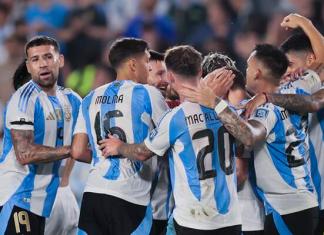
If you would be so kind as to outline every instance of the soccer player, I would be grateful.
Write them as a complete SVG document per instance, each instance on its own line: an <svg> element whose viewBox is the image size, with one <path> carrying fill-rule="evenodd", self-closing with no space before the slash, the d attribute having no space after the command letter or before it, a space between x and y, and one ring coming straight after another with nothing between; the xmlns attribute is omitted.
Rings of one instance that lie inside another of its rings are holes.
<svg viewBox="0 0 324 235"><path fill-rule="evenodd" d="M107 84L96 89L83 99L78 118L77 128L75 130L72 147L72 157L80 161L93 162L88 179L82 201L79 223L79 228L88 234L149 234L151 226L152 216L149 205L152 176L152 169L150 161L143 163L139 161L131 161L121 156L107 159L99 149L99 142L110 134L118 137L128 143L141 143L146 137L151 129L157 125L159 119L168 108L161 93L154 87L146 85L149 69L149 55L147 43L143 40L130 38L123 38L115 41L112 45L109 52L109 61L117 73L116 81ZM88 142L90 143L91 151L88 150Z"/></svg>
<svg viewBox="0 0 324 235"><path fill-rule="evenodd" d="M60 184L59 171L62 159L70 157L70 145L77 112L81 101L79 96L70 90L57 86L57 81L59 70L64 64L64 57L60 53L57 41L47 36L38 36L31 39L25 46L26 65L32 79L17 90L13 95L7 106L5 114L5 121L4 148L0 160L0 211L0 234L44 234L45 218L50 215L57 191Z"/></svg>
<svg viewBox="0 0 324 235"><path fill-rule="evenodd" d="M228 131L246 146L254 149L254 165L257 185L259 194L262 198L265 206L266 214L264 230L266 234L313 234L318 218L318 203L314 194L306 161L308 157L308 143L302 117L283 108L267 103L260 107L254 112L249 121L244 121L228 108L226 103L217 97L214 102L208 87L199 91L192 90L190 100L198 101L208 107L214 107L218 116ZM288 59L281 51L270 45L257 45L248 60L247 75L247 89L254 93L275 93L279 88L280 79L287 69L288 65ZM306 92L300 89L301 92Z"/></svg>
<svg viewBox="0 0 324 235"><path fill-rule="evenodd" d="M175 208L173 212L175 229L177 234L241 234L241 225L235 178L235 168L233 139L219 121L214 111L193 103L183 100L179 91L184 84L197 86L201 77L201 66L202 58L200 53L190 46L178 46L167 50L165 57L168 80L173 83L173 87L180 94L181 105L173 109L164 116L158 126L143 143L135 144L127 144L114 137L102 141L103 152L105 156L119 154L130 159L146 160L154 155L163 156L170 148L169 155L170 169L172 185L175 202ZM230 86L233 78L231 72L224 70L222 74L226 79L231 78L219 89L224 95Z"/></svg>
<svg viewBox="0 0 324 235"><path fill-rule="evenodd" d="M160 158L157 156L152 159L152 163L155 174L153 180L151 191L151 203L153 216L153 220L152 227L150 233L152 235L157 235L165 233L168 219L172 211L174 205L173 201L169 170L168 158ZM164 61L164 54L162 54L153 50L149 50L150 55L149 64L151 70L149 71L147 83L159 89L164 97L166 98L166 91L169 84L166 78L166 67ZM166 99L167 105L172 100Z"/></svg>
<svg viewBox="0 0 324 235"><path fill-rule="evenodd" d="M76 200L69 186L69 178L75 161L71 158L66 159L68 160L63 160L59 171L61 179L60 180L60 186L57 192L52 210L49 218L46 219L45 228L45 235L66 234L73 234L76 232L78 219L79 215L79 208L77 204ZM22 86L26 83L31 80L31 76L28 71L25 59L17 68L13 76L13 82L15 90L19 89Z"/></svg>
<svg viewBox="0 0 324 235"><path fill-rule="evenodd" d="M251 234L255 235L259 234L263 234L264 222L264 209L254 192L249 177L249 173L250 169L249 164L249 156L245 156L244 152L237 151L236 166L238 193L238 197L241 210L242 226L242 234L247 235ZM202 71L203 77L217 69L224 67L233 71L235 77L233 80L233 84L230 88L227 95L223 98L233 107L238 107L241 103L246 101L247 97L245 88L246 82L242 73L236 69L235 63L229 56L218 53L212 53L206 56L205 55L202 65ZM236 110L238 114L242 114L243 110L240 109Z"/></svg>
<svg viewBox="0 0 324 235"><path fill-rule="evenodd" d="M304 32L290 36L281 46L282 49L286 54L290 62L288 67L287 74L292 73L300 68L309 69L314 69L319 73L320 77L311 70L307 70L297 81L286 84L283 88L290 86L297 86L297 88L302 88L305 86L314 86L308 93L298 92L293 95L290 89L282 89L280 93L265 93L256 95L252 101L247 104L247 110L246 114L249 115L259 106L267 102L283 107L289 110L304 114L308 112L313 112L309 117L308 129L310 138L310 164L313 182L316 190L321 211L320 214L319 224L317 228L316 234L323 234L324 230L324 169L324 143L323 139L324 133L323 127L324 123L324 88L320 89L321 84L324 80L324 72L322 67L324 62L324 39L308 19L302 16L295 14L291 14L283 19L281 26L290 28L301 27Z"/></svg>

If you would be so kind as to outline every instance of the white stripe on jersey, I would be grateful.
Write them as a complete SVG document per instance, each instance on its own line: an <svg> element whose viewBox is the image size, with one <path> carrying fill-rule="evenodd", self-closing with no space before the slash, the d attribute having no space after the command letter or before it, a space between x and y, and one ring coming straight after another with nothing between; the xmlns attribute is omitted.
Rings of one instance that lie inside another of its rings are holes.
<svg viewBox="0 0 324 235"><path fill-rule="evenodd" d="M16 158L10 133L10 129L29 130L34 130L34 142L37 144L56 147L58 135L57 123L59 118L63 119L64 123L64 133L63 140L64 144L70 144L72 137L72 129L73 125L76 121L76 116L81 100L79 96L69 90L65 90L61 87L57 87L56 93L63 113L62 117L57 116L50 100L45 92L41 91L39 87L31 80L15 92L8 104L5 117L6 121L5 126L4 147L3 152L0 158L0 176L2 180L0 182L0 205L3 205L10 200L16 205L41 216L49 217L59 182L58 170L59 172L60 161L43 164L30 164L23 166L19 164Z"/></svg>
<svg viewBox="0 0 324 235"><path fill-rule="evenodd" d="M147 161L143 163L139 161L132 161L125 158L106 158L101 155L97 141L101 139L106 138L108 131L119 136L129 143L140 143L145 139L153 125L157 124L159 119L168 108L161 94L157 89L147 85L143 85L130 81L115 81L98 88L84 98L78 119L77 127L74 134L87 132L93 153L92 165L85 190L87 192L101 193L115 196L135 204L144 205L148 205L150 197L150 191L152 176L151 161Z"/></svg>

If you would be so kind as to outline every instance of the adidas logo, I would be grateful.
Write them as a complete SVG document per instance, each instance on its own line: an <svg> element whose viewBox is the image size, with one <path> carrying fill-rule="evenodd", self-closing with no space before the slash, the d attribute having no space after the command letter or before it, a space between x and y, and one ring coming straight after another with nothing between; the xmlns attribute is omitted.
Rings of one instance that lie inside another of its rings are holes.
<svg viewBox="0 0 324 235"><path fill-rule="evenodd" d="M46 120L55 120L56 119L54 114L51 112L50 112L48 116L47 115Z"/></svg>

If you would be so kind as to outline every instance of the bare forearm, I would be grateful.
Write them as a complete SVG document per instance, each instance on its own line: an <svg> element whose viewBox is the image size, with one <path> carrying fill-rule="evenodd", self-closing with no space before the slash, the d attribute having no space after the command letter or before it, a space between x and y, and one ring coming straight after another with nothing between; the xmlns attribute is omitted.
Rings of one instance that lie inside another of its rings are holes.
<svg viewBox="0 0 324 235"><path fill-rule="evenodd" d="M123 156L132 160L137 160L144 161L149 158L153 156L153 153L146 147L144 143L138 144L129 144L123 143L125 144L121 144L118 149L118 153Z"/></svg>
<svg viewBox="0 0 324 235"><path fill-rule="evenodd" d="M289 110L301 113L315 112L319 110L320 106L320 102L316 101L313 96L300 95L292 94L267 94L267 98L269 102Z"/></svg>
<svg viewBox="0 0 324 235"><path fill-rule="evenodd" d="M63 187L68 185L69 183L69 178L71 174L74 164L74 159L71 158L67 159L62 175L60 187L61 186Z"/></svg>
<svg viewBox="0 0 324 235"><path fill-rule="evenodd" d="M30 145L28 150L23 151L19 151L19 156L20 162L21 164L40 163L45 163L52 162L58 160L64 159L70 157L70 150L71 150L70 146L66 146L58 148L55 148L41 145L37 145L31 144L33 145Z"/></svg>

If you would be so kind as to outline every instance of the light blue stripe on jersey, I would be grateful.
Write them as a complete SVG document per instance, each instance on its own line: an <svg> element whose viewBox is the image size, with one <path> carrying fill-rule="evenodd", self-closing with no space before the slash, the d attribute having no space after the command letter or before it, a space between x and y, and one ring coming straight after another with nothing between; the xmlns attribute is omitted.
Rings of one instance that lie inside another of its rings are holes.
<svg viewBox="0 0 324 235"><path fill-rule="evenodd" d="M104 177L107 179L112 180L117 180L120 174L120 159L118 158L107 158L106 161L110 161L110 166L107 172ZM112 97L118 95L119 90L121 86L126 82L124 81L115 81L110 84L106 89L103 95L108 97L108 96ZM115 111L116 110L115 105L116 107L115 102L111 102L110 104L101 104L100 113L100 117L102 129L102 132L104 132L103 129L105 129L103 121L105 118L106 114L111 111ZM109 124L110 128L115 126L115 117L112 117L105 121L110 123ZM103 138L107 138L108 133L101 133Z"/></svg>
<svg viewBox="0 0 324 235"><path fill-rule="evenodd" d="M174 191L175 175L174 160L174 158L173 153L171 149L169 149L167 153L169 162L170 179L171 183L172 191Z"/></svg>
<svg viewBox="0 0 324 235"><path fill-rule="evenodd" d="M24 98L25 100L26 95L30 90L33 86L33 83L32 82L28 82L30 83L25 86L27 87L22 88L23 90L20 95L18 105L19 110L22 111L22 105Z"/></svg>
<svg viewBox="0 0 324 235"><path fill-rule="evenodd" d="M72 114L73 120L72 129L72 133L74 133L74 129L75 129L76 122L78 115L80 105L81 101L72 93L67 95L69 101L72 108Z"/></svg>
<svg viewBox="0 0 324 235"><path fill-rule="evenodd" d="M292 234L284 221L282 217L279 213L274 210L272 213L274 223L280 235L292 235Z"/></svg>
<svg viewBox="0 0 324 235"><path fill-rule="evenodd" d="M34 142L37 144L43 145L45 132L45 119L44 110L40 102L39 98L37 98L35 103L34 120L38 120L34 123Z"/></svg>
<svg viewBox="0 0 324 235"><path fill-rule="evenodd" d="M215 148L215 142L219 143L218 138L218 130L222 125L219 120L217 124L214 120L214 122L210 122L206 121L206 127L211 130L212 130L215 138L214 139L214 150L212 153L212 165L213 169L215 169L217 175L214 178L214 182L215 186L214 191L214 195L217 207L218 212L221 214L225 214L228 212L231 198L228 188L225 174L221 167L220 159L218 155L218 149L223 146L218 146L218 144L217 144L217 148ZM214 110L206 108L207 107L200 106L203 113L213 113L209 116L211 116L214 114ZM235 172L234 170L234 174L236 174Z"/></svg>
<svg viewBox="0 0 324 235"><path fill-rule="evenodd" d="M61 164L61 160L56 160L58 161L53 162L52 173L52 178L46 189L46 193L47 193L44 203L43 211L42 214L46 216L48 215L49 217L51 210L52 206L54 202L59 184L59 169ZM52 105L56 116L57 125L57 129L62 131L58 131L56 135L56 147L59 147L63 146L63 138L61 138L57 135L63 135L64 131L63 132L64 124L64 120L62 107L57 97L53 96L48 96L48 98ZM56 110L59 110L60 114L60 117L57 116Z"/></svg>
<svg viewBox="0 0 324 235"><path fill-rule="evenodd" d="M132 121L132 125L134 140L134 144L138 144L144 141L144 140L147 136L149 131L149 126L148 126L142 122L141 118L143 113L147 112L151 118L152 116L152 110L150 97L147 91L143 85L136 85L133 89L131 103ZM134 161L135 168L137 172L141 169L142 165L143 165L141 161ZM137 105L139 104L144 104L142 105Z"/></svg>
<svg viewBox="0 0 324 235"><path fill-rule="evenodd" d="M0 158L0 163L2 163L6 158L10 151L13 147L13 145L10 130L4 125L4 132L3 145L3 149L2 154ZM4 115L4 124L6 123L6 118L7 108L5 108Z"/></svg>
<svg viewBox="0 0 324 235"><path fill-rule="evenodd" d="M12 200L10 200L4 204L0 213L0 235L4 235L7 229L8 224L10 217L11 214L14 206L14 204Z"/></svg>
<svg viewBox="0 0 324 235"><path fill-rule="evenodd" d="M313 145L311 141L310 140L309 146L310 144L310 151L309 151L311 166L311 174L313 182L314 185L317 193L317 197L319 205L321 205L321 177L318 166L318 159L317 161L315 150Z"/></svg>
<svg viewBox="0 0 324 235"><path fill-rule="evenodd" d="M150 234L150 232L152 225L152 219L153 217L151 204L150 203L147 207L146 211L145 216L142 221L140 225L137 227L135 231L130 234L132 235L137 235Z"/></svg>
<svg viewBox="0 0 324 235"><path fill-rule="evenodd" d="M268 151L269 151L270 155L275 167L280 175L286 183L290 186L294 188L298 188L297 187L295 183L295 179L292 173L291 168L288 167L288 161L287 157L285 153L286 151L285 146L286 142L284 141L285 137L285 129L283 121L279 118L280 116L280 112L276 106L274 110L275 111L277 119L277 120L276 124L271 133L273 133L275 136L276 141L275 141L270 144L266 143ZM279 143L279 140L283 140L281 141Z"/></svg>
<svg viewBox="0 0 324 235"><path fill-rule="evenodd" d="M166 204L165 208L167 217L168 218L170 214L170 203L172 192L172 188L170 180L169 179L167 187L168 189L166 201Z"/></svg>
<svg viewBox="0 0 324 235"><path fill-rule="evenodd" d="M171 147L174 143L177 138L182 144L183 142L184 147L183 151L178 154L183 164L188 181L188 185L191 191L200 202L201 196L201 192L197 166L195 153L193 147L191 137L187 125L185 121L185 115L182 109L179 109L172 118L169 128L170 137L169 138ZM183 129L188 129L184 131Z"/></svg>
<svg viewBox="0 0 324 235"><path fill-rule="evenodd" d="M90 104L91 104L94 93L93 91L85 97L82 102L82 111L85 121L86 125L87 133L89 137L90 147L91 145L93 163L94 165L99 161L95 147L97 143L94 143L93 134L92 136L91 128L89 108Z"/></svg>

